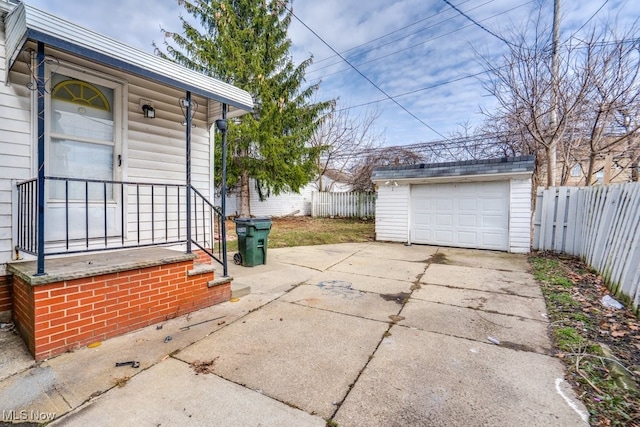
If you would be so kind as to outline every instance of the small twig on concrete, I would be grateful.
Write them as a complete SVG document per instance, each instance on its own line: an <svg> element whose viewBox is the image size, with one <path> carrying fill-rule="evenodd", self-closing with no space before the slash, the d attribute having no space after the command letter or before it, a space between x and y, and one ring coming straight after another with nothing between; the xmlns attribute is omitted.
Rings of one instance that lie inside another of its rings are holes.
<svg viewBox="0 0 640 427"><path fill-rule="evenodd" d="M183 327L180 328L181 331L187 330L194 326L206 323L220 319L226 316L220 316L215 318L206 320L201 322L196 323Z"/></svg>

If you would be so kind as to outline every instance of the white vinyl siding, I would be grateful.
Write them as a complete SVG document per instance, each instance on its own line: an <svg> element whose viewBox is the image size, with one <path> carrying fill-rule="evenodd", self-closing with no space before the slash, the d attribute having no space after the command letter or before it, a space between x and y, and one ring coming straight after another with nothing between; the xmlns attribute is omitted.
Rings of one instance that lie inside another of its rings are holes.
<svg viewBox="0 0 640 427"><path fill-rule="evenodd" d="M185 119L177 100L186 96L184 92L136 77L128 76L128 103L126 147L123 151L123 180L148 183L186 184L186 127L181 124ZM206 99L193 96L191 100L196 100L198 107L194 120L196 127L191 129L191 184L205 196L209 196L211 178L209 135L206 119L207 107ZM127 238L131 241L137 239L136 218L136 196L134 188L129 188L129 196L127 202L128 221ZM151 239L152 227L151 218L148 214L141 217L140 232L142 241ZM154 214L164 221L164 196L162 188L157 187L155 195L156 205ZM156 114L154 119L144 118L140 105L140 99L152 101ZM171 239L177 238L177 215L169 215L169 235ZM141 203L147 205L146 209L148 213L151 198L150 189L142 189ZM163 224L153 230L154 239L165 239L165 228ZM177 203L177 190L171 187L168 192L170 206ZM180 189L180 203L183 207L186 202L185 190ZM182 217L181 222L184 227L186 218Z"/></svg>
<svg viewBox="0 0 640 427"><path fill-rule="evenodd" d="M376 216L375 220L376 240L383 241L408 242L408 228L410 189L410 185L379 185L378 194L376 202Z"/></svg>
<svg viewBox="0 0 640 427"><path fill-rule="evenodd" d="M515 179L510 181L510 199L509 240L509 251L515 253L529 253L531 244L531 221L532 217L531 206L532 185L530 179L517 180Z"/></svg>
<svg viewBox="0 0 640 427"><path fill-rule="evenodd" d="M29 179L31 175L31 92L25 85L28 81L25 63L16 64L15 70L10 73L10 84L6 85L4 79L6 75L5 64L5 37L3 24L0 18L0 75L3 79L0 83L0 109L2 113L0 119L2 126L0 130L0 275L4 274L4 264L12 258L13 251L12 234L12 196L15 186L15 182Z"/></svg>
<svg viewBox="0 0 640 427"><path fill-rule="evenodd" d="M271 196L260 202L258 193L254 186L253 179L250 184L251 189L250 194L250 202L251 212L253 216L266 216L273 217L293 215L311 215L311 193L313 190L313 185L310 184L300 189L300 193L293 193L289 192Z"/></svg>
<svg viewBox="0 0 640 427"><path fill-rule="evenodd" d="M250 207L252 216L280 217L283 216L307 216L311 215L311 210L312 192L316 190L314 184L309 184L300 189L300 193L294 193L288 192L268 197L265 201L260 201L258 193L255 187L255 182L252 178L250 182ZM239 194L235 193L228 193L226 203L226 214L230 216L237 215L239 211L240 205ZM217 194L215 205L220 206L220 198Z"/></svg>
<svg viewBox="0 0 640 427"><path fill-rule="evenodd" d="M314 184L309 184L301 188L299 193L283 193L276 196L270 196L265 200L261 202L253 180L249 184L249 201L252 216L265 216L269 217L292 216L307 216L311 215L311 210L312 192L316 191ZM237 215L240 210L240 195L235 192L227 194L227 206L226 204L227 215ZM216 193L215 205L220 207L220 195Z"/></svg>

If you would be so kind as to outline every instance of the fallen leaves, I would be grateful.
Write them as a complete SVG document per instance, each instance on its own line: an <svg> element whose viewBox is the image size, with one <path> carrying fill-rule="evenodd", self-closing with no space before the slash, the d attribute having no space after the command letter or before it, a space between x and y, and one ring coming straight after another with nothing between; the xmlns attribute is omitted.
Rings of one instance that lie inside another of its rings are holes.
<svg viewBox="0 0 640 427"><path fill-rule="evenodd" d="M130 376L123 376L125 377L115 378L113 381L114 385L120 388L124 387L126 384L131 378Z"/></svg>
<svg viewBox="0 0 640 427"><path fill-rule="evenodd" d="M195 360L190 364L196 374L196 375L201 374L209 374L214 372L214 366L219 357L214 358L208 361L203 361Z"/></svg>
<svg viewBox="0 0 640 427"><path fill-rule="evenodd" d="M542 284L547 300L547 308L552 327L560 325L564 328L576 331L587 344L570 353L563 349L554 355L567 366L568 373L577 392L591 413L590 423L594 426L629 426L640 427L640 395L617 385L615 375L608 367L607 360L613 360L631 374L630 379L636 386L640 386L640 322L627 305L620 310L605 306L602 301L604 296L611 294L601 276L590 271L580 259L568 257L562 257L549 253L540 253L536 257L542 267L546 269L547 277L566 277L572 285L567 287L567 281L543 279ZM612 355L603 358L598 349L609 348ZM617 301L625 302L625 298L612 295ZM569 298L553 298L554 296L568 294Z"/></svg>

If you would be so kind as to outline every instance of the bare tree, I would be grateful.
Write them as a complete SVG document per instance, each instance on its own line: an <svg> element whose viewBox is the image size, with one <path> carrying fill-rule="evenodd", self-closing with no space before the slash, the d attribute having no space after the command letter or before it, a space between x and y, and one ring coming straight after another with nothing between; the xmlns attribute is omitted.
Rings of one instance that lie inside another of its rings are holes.
<svg viewBox="0 0 640 427"><path fill-rule="evenodd" d="M322 153L318 160L317 166L318 170L317 185L318 191L326 191L326 186L323 179L329 174L334 176L346 174L362 154L378 147L382 140L382 135L375 127L375 123L381 113L377 111L367 111L361 115L351 115L348 109L337 110L335 109L324 117L321 124L314 133L310 141L311 146L320 149Z"/></svg>
<svg viewBox="0 0 640 427"><path fill-rule="evenodd" d="M637 135L640 129L640 65L640 56L635 29L621 36L609 29L603 37L597 37L593 31L589 39L584 42L584 58L582 62L582 73L590 76L589 92L582 106L580 120L583 124L588 144L588 168L586 174L586 185L593 184L598 158L607 157L610 161L616 153L627 151L631 162L637 164L638 140Z"/></svg>
<svg viewBox="0 0 640 427"><path fill-rule="evenodd" d="M555 185L555 178L556 158L555 149L564 138L566 129L583 103L588 89L589 75L573 72L573 51L567 48L554 65L551 50L552 39L549 29L544 27L542 18L540 14L530 21L532 27L515 36L515 42L508 44L509 51L499 61L487 56L480 56L483 65L489 77L484 83L484 87L498 102L498 107L492 111L483 111L489 121L507 125L510 134L522 136L523 149L531 150L538 154L539 147L543 152L546 166L548 187ZM555 66L559 70L554 80L552 70Z"/></svg>
<svg viewBox="0 0 640 427"><path fill-rule="evenodd" d="M371 181L371 177L373 170L376 166L401 165L419 164L425 161L424 156L412 150L402 147L387 146L376 150L372 150L360 159L358 163L351 168L352 179L351 183L354 191L371 191L374 189Z"/></svg>

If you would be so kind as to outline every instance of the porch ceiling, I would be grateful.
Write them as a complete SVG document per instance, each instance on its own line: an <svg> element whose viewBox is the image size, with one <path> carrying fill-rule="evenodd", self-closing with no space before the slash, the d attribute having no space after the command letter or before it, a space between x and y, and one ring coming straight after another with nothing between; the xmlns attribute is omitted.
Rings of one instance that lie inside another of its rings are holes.
<svg viewBox="0 0 640 427"><path fill-rule="evenodd" d="M47 45L111 67L116 67L130 73L200 95L227 105L233 108L248 111L253 110L253 100L249 93L232 85L207 76L152 54L139 50L21 2L7 15L5 23L6 27L7 72L11 69L23 48L28 41L42 42Z"/></svg>

